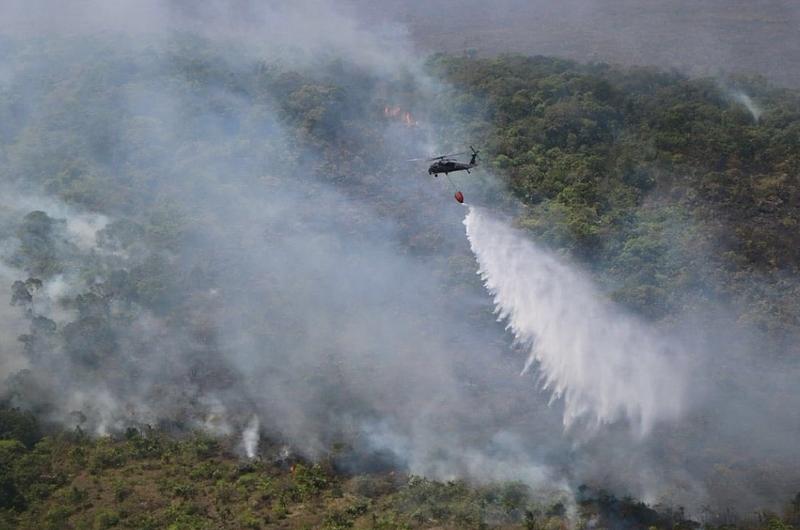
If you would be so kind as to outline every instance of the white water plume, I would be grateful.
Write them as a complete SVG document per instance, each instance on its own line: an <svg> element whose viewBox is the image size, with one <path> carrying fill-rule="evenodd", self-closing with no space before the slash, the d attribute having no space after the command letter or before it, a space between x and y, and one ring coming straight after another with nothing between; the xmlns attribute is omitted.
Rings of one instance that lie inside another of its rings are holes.
<svg viewBox="0 0 800 530"><path fill-rule="evenodd" d="M464 221L470 244L479 264L479 272L487 289L494 297L495 310L499 320L506 320L517 341L530 349L523 373L536 364L544 388L552 392L552 401L563 397L564 411L563 422L567 430L578 422L594 430L601 425L624 420L638 436L646 434L657 421L677 418L682 410L685 383L683 357L677 345L643 322L619 309L604 297L586 276L554 254L538 246L519 232L480 208L471 207Z"/></svg>

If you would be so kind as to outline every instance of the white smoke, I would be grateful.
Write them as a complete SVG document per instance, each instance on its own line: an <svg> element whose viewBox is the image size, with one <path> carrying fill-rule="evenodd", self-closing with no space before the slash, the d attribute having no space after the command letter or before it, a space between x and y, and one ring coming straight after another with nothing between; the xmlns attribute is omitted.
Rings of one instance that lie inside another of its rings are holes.
<svg viewBox="0 0 800 530"><path fill-rule="evenodd" d="M464 221L470 244L479 264L479 273L494 300L498 320L506 320L517 341L530 349L523 373L537 364L543 386L552 393L552 401L563 398L564 408L563 424L567 429L579 422L593 429L601 425L623 420L639 435L645 435L657 421L677 418L682 412L684 390L683 357L675 345L653 329L609 303L587 277L547 250L540 248L517 231L493 217L483 209L472 207Z"/></svg>
<svg viewBox="0 0 800 530"><path fill-rule="evenodd" d="M64 220L67 240L83 251L90 251L97 248L97 233L109 224L109 220L107 216L101 214L78 210L60 200L50 197L22 192L3 182L2 194L0 194L0 209L7 213L20 217L26 213L37 210L45 212L49 216L58 220Z"/></svg>
<svg viewBox="0 0 800 530"><path fill-rule="evenodd" d="M0 304L0 321L2 325L0 329L0 380L5 380L12 374L29 366L29 360L22 355L18 337L28 330L28 321L20 312L5 301L11 300L12 295L11 284L21 276L19 271L0 262L0 300L5 302ZM3 248L4 242L0 240L0 257L4 254Z"/></svg>
<svg viewBox="0 0 800 530"><path fill-rule="evenodd" d="M734 90L730 92L731 97L737 102L743 105L750 113L756 122L758 122L763 113L763 109L747 94L739 90Z"/></svg>
<svg viewBox="0 0 800 530"><path fill-rule="evenodd" d="M230 435L232 431L231 427L226 418L228 413L223 403L214 397L203 399L208 409L208 411L201 426L204 431L216 436L226 436Z"/></svg>
<svg viewBox="0 0 800 530"><path fill-rule="evenodd" d="M259 433L260 423L258 417L254 415L243 432L242 441L247 458L255 458L257 451L259 440Z"/></svg>

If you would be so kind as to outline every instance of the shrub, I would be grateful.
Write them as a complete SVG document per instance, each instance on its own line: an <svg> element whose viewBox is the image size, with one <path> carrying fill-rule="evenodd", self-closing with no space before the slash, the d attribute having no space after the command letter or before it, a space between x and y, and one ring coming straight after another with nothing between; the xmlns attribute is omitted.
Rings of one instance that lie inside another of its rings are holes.
<svg viewBox="0 0 800 530"><path fill-rule="evenodd" d="M312 497L328 486L329 480L320 466L316 464L310 467L297 463L293 472L294 476L294 480L299 494L302 499L307 499Z"/></svg>
<svg viewBox="0 0 800 530"><path fill-rule="evenodd" d="M94 520L94 530L102 530L113 527L120 522L120 517L119 513L113 510L105 509L100 509L96 514Z"/></svg>
<svg viewBox="0 0 800 530"><path fill-rule="evenodd" d="M31 448L43 437L38 423L32 413L21 410L17 408L10 408L0 407L0 439L12 439L20 442L28 448Z"/></svg>

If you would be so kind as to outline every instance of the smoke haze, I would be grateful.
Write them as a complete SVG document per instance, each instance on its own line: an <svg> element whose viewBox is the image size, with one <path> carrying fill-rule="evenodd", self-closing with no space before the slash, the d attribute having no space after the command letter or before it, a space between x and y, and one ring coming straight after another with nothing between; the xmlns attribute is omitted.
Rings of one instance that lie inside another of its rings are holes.
<svg viewBox="0 0 800 530"><path fill-rule="evenodd" d="M614 307L586 273L526 239L486 210L473 207L462 225L464 210L452 202L445 182L430 180L400 161L466 144L446 119L432 123L436 100L447 88L426 74L403 27L392 21L365 29L357 13L325 1L192 3L174 1L61 3L4 1L0 15L5 53L0 61L0 100L9 113L0 130L0 171L5 199L0 202L0 294L15 305L3 305L0 372L8 400L58 424L102 435L148 424L177 431L195 428L235 439L244 456L256 457L261 436L285 442L308 458L324 456L337 442L349 447L345 460L357 471L375 462L432 477L523 481L564 491L586 482L646 498L691 504L783 498L796 479L797 393L791 389L796 366L755 363L751 345L692 325L692 333L660 329ZM717 467L748 444L747 463L728 484L715 485ZM752 487L747 481L766 460L780 463L786 480ZM465 179L468 199L498 185L490 177ZM396 105L416 118L397 121L383 111ZM768 376L775 387L758 386Z"/></svg>
<svg viewBox="0 0 800 530"><path fill-rule="evenodd" d="M349 0L371 21L399 20L408 26L411 38L418 47L427 52L444 51L454 53L470 50L489 55L500 53L521 53L529 55L554 55L584 62L600 62L659 67L663 69L675 68L694 76L713 76L724 74L762 75L782 85L800 86L800 35L796 30L800 21L800 6L792 0L706 0L699 2L688 0L672 0L665 2L634 0L568 0L557 2L542 0L504 0L489 3L476 0L393 1L376 2Z"/></svg>

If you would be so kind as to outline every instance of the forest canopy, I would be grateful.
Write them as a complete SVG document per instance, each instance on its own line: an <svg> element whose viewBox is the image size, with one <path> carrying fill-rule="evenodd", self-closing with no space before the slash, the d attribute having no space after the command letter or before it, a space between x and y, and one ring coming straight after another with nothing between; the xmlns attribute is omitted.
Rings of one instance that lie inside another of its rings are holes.
<svg viewBox="0 0 800 530"><path fill-rule="evenodd" d="M358 455L371 435L411 459L418 448L392 439L385 415L423 431L422 458L463 457L460 443L487 444L494 458L469 472L503 474L525 453L505 450L497 425L535 409L520 433L543 436L535 449L561 460L546 433L562 433L561 419L508 359L480 356L498 345L514 350L488 306L460 221L445 192L404 161L430 146L474 144L482 149L483 167L462 179L468 199L513 214L515 224L536 241L586 268L607 295L644 320L667 327L711 308L725 307L742 333L752 333L763 358L798 358L800 274L800 92L772 87L764 78L690 78L679 73L539 57L432 55L419 73L403 66L382 78L362 66L327 58L302 66L278 57L254 57L205 39L183 35L159 47L93 38L0 43L10 65L0 84L0 182L8 191L0 209L0 246L8 331L21 357L4 382L0 422L0 523L44 527L203 527L209 517L226 520L225 498L243 508L232 525L259 527L309 509L305 523L331 529L373 524L374 528L466 527L556 528L568 515L564 504L535 502L519 483L482 487L392 475L406 464L387 449ZM740 458L736 438L710 438L697 471L727 494L763 474L759 457ZM637 501L588 492L579 502L585 521L633 515L640 527L692 527L680 510L656 512ZM240 467L236 456L254 453L236 437L260 418L277 454L285 438L305 457ZM670 469L704 433L700 416L663 435ZM760 486L782 507L797 464L777 460ZM765 514L762 523L786 529L779 517ZM402 122L392 116L395 106L415 117ZM342 468L324 460L340 450ZM797 521L797 506L786 508L786 521ZM470 440L452 440L469 427Z"/></svg>
<svg viewBox="0 0 800 530"><path fill-rule="evenodd" d="M443 98L446 112L458 115L466 128L491 150L491 166L527 208L517 222L534 236L583 259L607 276L617 299L653 317L663 317L700 298L724 299L741 308L743 319L765 328L798 330L797 275L800 265L800 154L800 94L795 90L773 88L764 78L695 79L650 68L624 69L603 64L583 65L553 58L513 56L487 59L439 56L430 59L430 67L449 81L454 89Z"/></svg>

